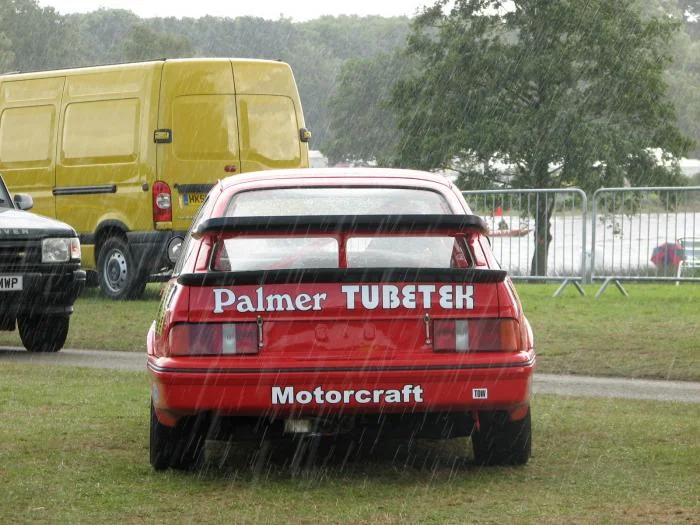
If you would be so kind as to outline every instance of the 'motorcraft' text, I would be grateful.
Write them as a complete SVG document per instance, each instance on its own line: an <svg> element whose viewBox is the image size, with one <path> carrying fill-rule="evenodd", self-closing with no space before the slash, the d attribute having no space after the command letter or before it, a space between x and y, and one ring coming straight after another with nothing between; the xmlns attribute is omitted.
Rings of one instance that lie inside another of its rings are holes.
<svg viewBox="0 0 700 525"><path fill-rule="evenodd" d="M271 392L271 404L276 405L286 405L295 403L304 405L313 402L317 404L344 404L351 403L366 404L370 403L379 404L408 403L423 403L423 388L419 385L405 384L401 389L388 389L326 390L319 386L311 390L296 390L291 386L282 387L273 386Z"/></svg>

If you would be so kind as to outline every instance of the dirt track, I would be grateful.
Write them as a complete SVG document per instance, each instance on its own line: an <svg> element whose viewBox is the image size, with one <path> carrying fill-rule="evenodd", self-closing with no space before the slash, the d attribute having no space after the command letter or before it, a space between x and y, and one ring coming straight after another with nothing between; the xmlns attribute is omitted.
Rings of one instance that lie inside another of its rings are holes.
<svg viewBox="0 0 700 525"><path fill-rule="evenodd" d="M581 397L600 397L676 401L692 403L700 403L700 383L688 382L572 376L562 376L536 373L533 388L534 393ZM24 363L102 368L129 371L146 371L145 355L141 353L66 349L54 354L33 354L21 349L0 347L0 362Z"/></svg>

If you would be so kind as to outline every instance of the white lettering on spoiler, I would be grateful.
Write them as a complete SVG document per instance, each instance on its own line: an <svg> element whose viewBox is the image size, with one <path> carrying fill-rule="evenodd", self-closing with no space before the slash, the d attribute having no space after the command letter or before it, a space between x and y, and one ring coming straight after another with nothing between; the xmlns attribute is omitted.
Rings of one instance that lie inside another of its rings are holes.
<svg viewBox="0 0 700 525"><path fill-rule="evenodd" d="M371 310L379 308L384 309L395 309L401 306L407 309L416 309L419 304L425 309L429 309L434 295L438 294L440 307L446 309L474 309L473 292L473 286L443 285L438 288L434 285L406 285L400 288L394 285L343 285L340 290L346 295L346 305L349 310L356 309L358 295L360 299L359 303L364 309Z"/></svg>
<svg viewBox="0 0 700 525"><path fill-rule="evenodd" d="M360 404L399 403L423 403L423 388L419 385L406 384L400 389L372 389L344 390L326 390L319 386L311 390L296 390L291 386L282 387L273 386L271 392L271 404L276 405L290 405L295 403L303 405L313 402L320 404L346 404L352 402Z"/></svg>
<svg viewBox="0 0 700 525"><path fill-rule="evenodd" d="M430 309L435 297L440 307L444 309L474 310L474 290L472 285L446 285L438 286L431 284L405 285L401 287L389 284L381 285L342 285L340 290L344 297L347 310L363 309L368 310L390 310L402 307L406 309ZM251 312L320 311L327 298L327 293L266 294L262 286L256 289L254 295L236 294L230 288L214 288L214 306L213 313L220 314L230 307L241 313Z"/></svg>

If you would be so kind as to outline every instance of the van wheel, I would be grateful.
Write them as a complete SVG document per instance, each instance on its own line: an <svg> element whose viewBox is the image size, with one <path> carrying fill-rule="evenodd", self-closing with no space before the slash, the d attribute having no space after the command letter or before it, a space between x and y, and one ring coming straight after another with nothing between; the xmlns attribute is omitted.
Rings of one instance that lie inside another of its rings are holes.
<svg viewBox="0 0 700 525"><path fill-rule="evenodd" d="M30 352L57 352L62 348L66 340L69 328L69 316L41 316L33 315L31 316L20 316L17 320L20 338L26 349Z"/></svg>
<svg viewBox="0 0 700 525"><path fill-rule="evenodd" d="M531 446L532 438L530 409L522 420L510 421L507 412L480 412L480 430L472 432L472 443L476 463L480 465L523 465L527 463L531 454Z"/></svg>
<svg viewBox="0 0 700 525"><path fill-rule="evenodd" d="M146 281L137 268L126 241L120 237L110 237L102 246L99 252L97 263L99 284L103 294L112 299L119 300L137 298L142 294L145 288Z"/></svg>

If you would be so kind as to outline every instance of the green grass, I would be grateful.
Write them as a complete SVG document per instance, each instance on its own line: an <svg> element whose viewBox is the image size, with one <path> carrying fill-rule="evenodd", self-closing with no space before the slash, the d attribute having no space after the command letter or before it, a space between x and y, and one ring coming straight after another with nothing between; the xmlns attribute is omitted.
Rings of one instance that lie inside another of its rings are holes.
<svg viewBox="0 0 700 525"><path fill-rule="evenodd" d="M538 355L538 370L542 372L686 380L700 381L700 286L689 284L678 286L667 284L625 284L630 296L625 298L612 286L598 299L593 298L598 286L586 286L587 297L580 297L571 286L558 298L551 297L557 285L519 284L518 288L525 311L533 327ZM151 284L143 299L135 301L117 302L101 298L96 290L89 290L77 301L66 346L70 348L108 349L144 352L147 329L156 315L159 297L159 285ZM17 333L0 332L0 345L21 345Z"/></svg>
<svg viewBox="0 0 700 525"><path fill-rule="evenodd" d="M677 286L670 284L625 284L629 297L623 296L612 286L596 300L594 296L599 286L584 286L586 297L580 297L572 286L565 289L564 296L553 298L554 286L521 284L518 288L525 312L533 327L538 357L538 370L543 372L700 381L700 286L693 284Z"/></svg>
<svg viewBox="0 0 700 525"><path fill-rule="evenodd" d="M471 464L468 439L439 442L392 441L356 455L342 447L313 461L299 474L293 476L288 466L294 445L275 448L269 460L253 467L256 447L243 447L225 461L214 457L203 471L191 473L153 473L148 463L148 386L146 374L136 373L4 364L0 376L0 523L139 523L334 524L589 523L692 523L700 513L697 488L700 482L700 405L642 401L619 401L536 396L533 405L533 458L527 466L515 468L478 468Z"/></svg>

